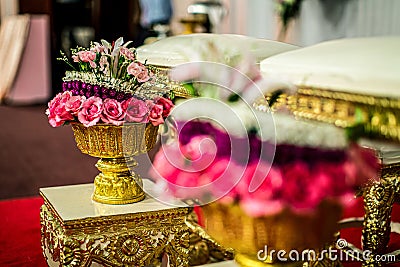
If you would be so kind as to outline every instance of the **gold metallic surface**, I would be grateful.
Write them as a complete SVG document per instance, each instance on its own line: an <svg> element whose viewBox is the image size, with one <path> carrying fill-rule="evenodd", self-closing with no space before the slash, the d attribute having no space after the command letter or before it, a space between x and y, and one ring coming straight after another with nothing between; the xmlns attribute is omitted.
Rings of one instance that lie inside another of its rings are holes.
<svg viewBox="0 0 400 267"><path fill-rule="evenodd" d="M192 92L189 92L180 82L171 80L169 76L170 67L152 65L152 70L154 73L156 78L154 83L157 88L162 89L167 88L172 91L175 97L188 98L192 97L193 96Z"/></svg>
<svg viewBox="0 0 400 267"><path fill-rule="evenodd" d="M225 248L219 244L210 236L207 233L198 223L197 215L193 212L186 218L186 223L190 230L190 236L189 259L189 265L194 266L213 263L222 261L231 260L233 259L234 255L233 249Z"/></svg>
<svg viewBox="0 0 400 267"><path fill-rule="evenodd" d="M133 157L139 154L145 153L152 149L157 140L158 128L150 124L134 123L128 124L126 123L122 126L117 126L106 124L98 124L93 126L87 127L79 123L71 123L77 145L82 152L91 156L100 158L96 165L100 172L95 178L94 182L95 186L93 197L95 201L106 204L125 204L137 202L143 200L145 196L142 187L142 178L132 170L137 164Z"/></svg>
<svg viewBox="0 0 400 267"><path fill-rule="evenodd" d="M323 89L300 87L295 95L281 95L274 107L275 109L286 105L295 114L293 115L303 118L326 122L341 127L346 127L351 126L356 122L360 122L365 124L365 131L370 134L380 137L396 141L400 141L400 100L389 98L368 96L334 91ZM265 110L266 103L265 99L258 99L253 105L260 110Z"/></svg>
<svg viewBox="0 0 400 267"><path fill-rule="evenodd" d="M400 197L400 182L399 178L400 172L400 165L396 164L383 166L380 182L373 184L364 191L364 202L365 212L362 236L363 249L371 251L371 257L363 263L363 266L368 266L368 267L385 265L383 262L376 261L376 255L381 255L385 254L389 242L391 230L391 214L394 202Z"/></svg>
<svg viewBox="0 0 400 267"><path fill-rule="evenodd" d="M189 244L189 230L185 223L185 218L191 209L186 208L178 208L151 212L90 218L72 221L62 221L49 202L45 198L45 202L41 209L40 215L41 223L41 232L42 236L41 243L44 255L47 261L57 262L61 266L91 266L92 261L107 266L159 266L164 253L168 255L170 266L188 266Z"/></svg>
<svg viewBox="0 0 400 267"><path fill-rule="evenodd" d="M288 252L292 250L303 251L311 249L318 251L324 248L325 244L333 243L335 233L338 229L338 222L341 215L341 208L337 203L329 202L323 202L314 215L302 215L296 214L286 209L277 215L260 217L256 218L250 217L237 205L225 205L217 203L208 204L202 207L205 215L205 230L217 241L224 246L233 248L237 254L244 255L248 255L255 260L258 252L267 246L269 251L273 250L277 251L282 250ZM275 254L273 259L267 259L268 263L280 264Z"/></svg>

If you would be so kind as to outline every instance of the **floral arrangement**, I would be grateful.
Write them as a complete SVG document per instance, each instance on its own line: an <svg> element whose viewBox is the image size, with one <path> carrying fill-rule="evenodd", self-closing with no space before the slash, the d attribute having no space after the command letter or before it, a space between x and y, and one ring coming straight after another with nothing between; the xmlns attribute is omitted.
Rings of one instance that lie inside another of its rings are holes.
<svg viewBox="0 0 400 267"><path fill-rule="evenodd" d="M169 114L174 103L167 97L154 92L143 93L138 90L142 84L151 80L153 75L147 66L136 60L135 48L127 48L131 42L125 42L120 38L111 44L103 39L101 43L93 42L90 48L79 47L71 50L72 56L72 63L62 51L60 59L74 70L67 71L62 84L63 92L56 95L49 103L46 112L51 126L57 127L69 122L78 121L87 127L102 123L118 125L122 125L124 121L131 122L145 123L149 122L156 126L162 123Z"/></svg>
<svg viewBox="0 0 400 267"><path fill-rule="evenodd" d="M178 141L168 144L155 156L153 176L158 180L165 190L182 199L202 199L206 201L215 197L222 196L218 201L228 204L236 203L249 215L254 217L274 215L287 208L296 213L312 213L325 199L335 201L344 206L352 203L348 200L354 197L355 190L370 180L377 179L379 164L373 152L353 144L348 144L343 130L325 124L298 121L287 115L275 114L274 118L289 127L276 128L276 136L281 136L275 145L272 139L263 140L258 134L250 132L246 137L231 136L211 122L200 119L178 124ZM238 151L246 151L247 141L250 148L249 153L231 153L234 145ZM253 183L258 183L254 191L250 190ZM194 193L187 188L199 188ZM335 144L330 143L331 138L337 139ZM296 134L286 134L289 131Z"/></svg>
<svg viewBox="0 0 400 267"><path fill-rule="evenodd" d="M350 204L357 188L378 177L379 163L374 153L350 141L344 129L325 123L298 120L286 110L279 110L275 113L257 111L240 101L254 98L258 86L265 86L257 68L251 67L250 61L239 61L237 69L247 71L231 72L231 67L225 68L225 72L218 72L221 81L213 81L213 85L219 82L226 88L233 88L230 94L214 94L222 104L218 106L210 97L200 100L188 100L178 104L172 113L172 133L155 157L150 175L155 179L159 191L184 200L193 200L200 204L206 204L216 200L223 203L239 205L251 217L274 215L286 210L302 214L314 213L324 201L333 201L342 206ZM210 72L217 73L209 64L198 64L184 67L191 73L183 73L184 69L178 67L171 72L191 82L196 74L206 74L196 80L209 81L207 76ZM241 127L231 118L236 114ZM203 96L202 87L197 87L198 95ZM266 87L261 89L265 93L270 88ZM231 115L226 112L227 107L231 110ZM237 73L248 74L241 76ZM202 65L206 70L201 70Z"/></svg>

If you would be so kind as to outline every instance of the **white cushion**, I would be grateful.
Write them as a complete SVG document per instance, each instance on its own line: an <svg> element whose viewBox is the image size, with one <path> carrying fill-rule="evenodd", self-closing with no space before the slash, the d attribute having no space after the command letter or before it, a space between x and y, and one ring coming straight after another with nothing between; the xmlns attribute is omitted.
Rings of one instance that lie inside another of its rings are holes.
<svg viewBox="0 0 400 267"><path fill-rule="evenodd" d="M260 64L260 68L262 73L265 78L273 77L298 86L312 87L322 89L382 97L391 97L396 98L400 97L400 37L373 37L370 38L341 39L322 43L304 48L299 49L264 59Z"/></svg>
<svg viewBox="0 0 400 267"><path fill-rule="evenodd" d="M137 54L138 60L142 62L147 61L147 64L159 66L172 67L184 63L194 61L193 55L202 51L206 53L208 48L206 45L211 43L224 53L223 57L228 60L233 57L241 55L244 51L248 50L255 58L257 62L270 56L298 48L297 46L274 41L249 37L240 35L226 34L211 34L204 33L198 34L181 35L165 38L150 44L141 46L137 48ZM197 58L197 60L205 60L202 58Z"/></svg>

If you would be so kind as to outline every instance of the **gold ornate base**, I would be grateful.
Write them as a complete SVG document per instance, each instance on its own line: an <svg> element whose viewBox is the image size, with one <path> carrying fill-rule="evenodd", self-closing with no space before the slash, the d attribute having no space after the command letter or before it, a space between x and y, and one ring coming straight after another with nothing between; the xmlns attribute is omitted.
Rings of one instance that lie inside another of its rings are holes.
<svg viewBox="0 0 400 267"><path fill-rule="evenodd" d="M369 259L362 263L364 267L383 266L384 262L377 261L376 255L381 255L385 254L389 242L391 230L391 214L393 205L400 196L400 182L399 178L400 170L400 164L394 164L383 167L380 183L373 184L364 191L364 200L365 214L362 235L363 249L371 252Z"/></svg>
<svg viewBox="0 0 400 267"><path fill-rule="evenodd" d="M198 219L196 214L193 211L186 219L186 223L190 230L189 266L197 266L205 264L209 264L219 262L225 262L234 259L234 253L233 249L224 247L218 243L210 236L207 233L198 223Z"/></svg>
<svg viewBox="0 0 400 267"><path fill-rule="evenodd" d="M41 219L42 248L49 266L90 266L94 262L102 266L158 266L167 255L170 266L188 266L189 244L189 229L184 222L191 209L187 208L172 208L162 204L150 198L146 198L143 202L126 205L106 205L90 201L90 195L93 190L93 184L80 185L46 188L39 190L44 200L40 215Z"/></svg>
<svg viewBox="0 0 400 267"><path fill-rule="evenodd" d="M111 158L113 159L103 158L98 161L96 165L100 172L95 178L94 184L95 188L92 199L100 203L109 204L126 204L139 202L145 198L145 195L143 191L143 184L142 179L139 174L132 172L131 174L132 169L137 165L136 161L132 158L127 159L125 158Z"/></svg>

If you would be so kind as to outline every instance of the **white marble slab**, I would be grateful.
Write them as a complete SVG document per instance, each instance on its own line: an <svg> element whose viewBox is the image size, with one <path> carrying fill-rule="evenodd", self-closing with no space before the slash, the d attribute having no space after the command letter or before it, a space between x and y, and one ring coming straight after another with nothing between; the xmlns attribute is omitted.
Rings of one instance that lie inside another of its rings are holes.
<svg viewBox="0 0 400 267"><path fill-rule="evenodd" d="M92 195L94 190L94 186L91 182L90 184L84 184L63 186L42 188L40 190L41 195L47 199L51 204L63 221L67 221L104 216L120 215L144 212L156 211L176 208L176 205L168 205L157 200L147 195L143 201L136 203L121 205L110 205L98 203L92 200ZM145 191L151 193L154 184L150 181L145 179L143 181ZM180 206L185 206L185 204L179 201Z"/></svg>

